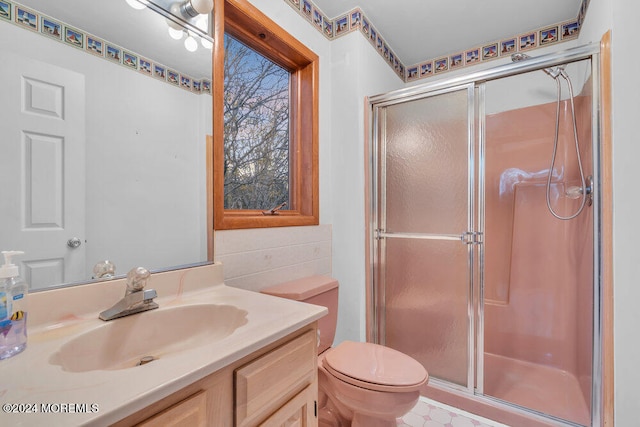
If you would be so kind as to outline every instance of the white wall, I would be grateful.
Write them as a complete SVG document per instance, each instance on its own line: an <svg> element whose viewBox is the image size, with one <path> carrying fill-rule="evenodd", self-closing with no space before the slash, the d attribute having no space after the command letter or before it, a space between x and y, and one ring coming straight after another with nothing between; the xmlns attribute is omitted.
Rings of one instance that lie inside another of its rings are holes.
<svg viewBox="0 0 640 427"><path fill-rule="evenodd" d="M640 69L640 57L634 53L637 49L638 29L637 19L640 15L640 3L635 0L614 0L612 4L613 12L612 39L613 131L613 201L614 301L615 413L617 426L632 425L638 422L637 410L640 399L638 388L640 381L640 371L637 364L640 359L640 341L638 337L640 290L638 285L640 266L638 215L640 204L637 197L638 191L637 187L638 169L635 159L640 159L640 145L638 141L638 102L640 95L636 71Z"/></svg>
<svg viewBox="0 0 640 427"><path fill-rule="evenodd" d="M640 292L638 281L640 270L640 252L637 248L637 243L640 238L640 230L637 226L638 212L640 205L637 196L637 166L634 160L640 158L640 146L637 140L638 102L640 98L636 73L640 66L640 57L634 53L637 48L638 29L637 20L640 15L640 3L634 0L592 0L581 33L581 40L597 42L607 30L611 28L612 68L613 177L613 195L614 317L615 421L616 425L623 426L638 425L637 405L640 398L637 386L640 382L640 372L637 367L637 362L640 358L640 343L637 326L640 322L638 307Z"/></svg>
<svg viewBox="0 0 640 427"><path fill-rule="evenodd" d="M369 129L364 122L365 97L397 89L405 85L377 52L362 35L354 32L332 42L332 73L333 87L332 112L332 163L330 171L333 191L333 273L340 283L340 297L336 343L345 340L364 341L366 337L365 274L365 224L365 152L364 141Z"/></svg>
<svg viewBox="0 0 640 427"><path fill-rule="evenodd" d="M130 268L140 265L153 269L206 261L205 172L205 135L211 133L211 96L194 94L46 37L4 22L0 22L0 51L8 51L80 73L85 76L86 109L86 237L86 262L88 279L92 266L99 260L109 259L117 264L117 274L124 274Z"/></svg>

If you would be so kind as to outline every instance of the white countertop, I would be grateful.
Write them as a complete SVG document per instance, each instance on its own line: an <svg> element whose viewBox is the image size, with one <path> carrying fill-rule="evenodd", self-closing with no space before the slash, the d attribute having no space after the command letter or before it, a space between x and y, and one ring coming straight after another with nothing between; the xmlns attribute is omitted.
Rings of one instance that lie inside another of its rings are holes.
<svg viewBox="0 0 640 427"><path fill-rule="evenodd" d="M159 310L182 305L209 304L232 305L247 312L247 322L221 340L170 354L146 365L116 370L99 370L84 372L67 372L50 361L51 356L66 342L87 331L105 325L98 317L98 313L114 304L114 295L124 290L123 280L71 288L32 294L29 303L29 334L27 348L21 354L0 362L0 426L42 426L105 425L115 422L159 400L324 316L327 308L287 300L227 286L221 283L220 266L215 264L195 271L184 270L180 273L160 273L167 276L148 286L158 291ZM64 299L68 309L60 309L59 299ZM7 408L19 413L6 413ZM103 294L95 298L95 292ZM144 316L141 312L132 316Z"/></svg>

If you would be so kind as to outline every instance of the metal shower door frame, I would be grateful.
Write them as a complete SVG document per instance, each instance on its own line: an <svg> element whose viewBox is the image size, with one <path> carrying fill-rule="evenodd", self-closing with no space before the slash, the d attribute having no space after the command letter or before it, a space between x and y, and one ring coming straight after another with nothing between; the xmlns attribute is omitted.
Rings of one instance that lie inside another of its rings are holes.
<svg viewBox="0 0 640 427"><path fill-rule="evenodd" d="M475 385L475 328L474 291L477 287L473 272L477 269L473 266L477 257L475 247L481 246L482 236L476 229L475 207L476 200L475 145L475 126L476 118L475 83L453 86L397 101L392 101L374 106L373 117L378 126L374 128L374 141L379 141L379 145L372 151L374 158L373 175L381 178L372 181L372 204L377 207L372 211L374 218L374 227L373 252L379 256L373 258L380 261L374 281L378 283L378 292L374 293L376 300L374 304L377 308L385 305L384 283L386 260L386 239L406 239L456 241L467 245L468 288L467 293L467 376L466 387L446 381L433 378L432 381L442 382L451 387L473 392ZM387 173L384 159L386 155L386 108L401 103L462 91L466 91L467 105L467 229L459 234L415 233L387 232L386 215L386 183ZM385 345L385 326L384 311L375 309L374 314L374 334L376 342Z"/></svg>
<svg viewBox="0 0 640 427"><path fill-rule="evenodd" d="M603 420L602 405L602 282L600 273L602 269L601 243L602 237L601 210L601 198L599 192L601 188L600 103L600 47L595 43L537 57L533 57L525 61L502 65L489 69L407 88L368 98L371 109L369 149L370 213L368 228L373 235L370 241L368 266L370 280L368 284L372 296L370 300L372 339L379 343L384 331L384 319L378 308L384 301L384 293L379 285L380 276L384 274L384 262L379 263L380 255L384 249L384 239L380 239L378 208L379 204L377 176L382 153L378 152L376 145L379 138L384 137L384 131L379 124L384 121L384 107L398 103L406 102L467 85L477 90L474 105L477 116L471 118L470 123L476 127L471 131L472 145L477 144L476 158L470 157L473 163L477 161L477 199L471 199L469 205L477 214L477 239L480 244L484 230L484 168L485 158L484 137L485 125L484 116L485 82L587 59L591 60L593 102L592 107L592 135L594 194L593 227L594 238L593 262L593 339L591 401L591 425L601 425ZM470 274L472 302L469 322L476 328L470 332L473 350L479 354L470 354L470 374L466 390L478 400L523 414L536 415L549 419L554 417L483 395L483 381L484 369L483 356L484 330L483 284L484 244L471 245L477 248L474 267L475 271ZM443 381L435 381L457 389L462 387ZM574 425L561 420L555 419L562 425Z"/></svg>

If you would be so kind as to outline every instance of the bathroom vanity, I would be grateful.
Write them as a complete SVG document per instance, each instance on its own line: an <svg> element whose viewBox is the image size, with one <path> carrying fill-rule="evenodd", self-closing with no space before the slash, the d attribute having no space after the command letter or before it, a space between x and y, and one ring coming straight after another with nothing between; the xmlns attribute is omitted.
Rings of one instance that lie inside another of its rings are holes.
<svg viewBox="0 0 640 427"><path fill-rule="evenodd" d="M314 425L315 413L315 403L317 399L317 367L314 356L316 336L315 327L311 326L303 329L212 374L115 424L115 426L171 426L176 425L209 426L294 425Z"/></svg>
<svg viewBox="0 0 640 427"><path fill-rule="evenodd" d="M222 280L222 266L214 264L183 270L154 274L148 285L157 291L160 308L107 322L98 319L97 314L121 298L124 291L124 279L41 292L31 295L29 311L30 333L27 349L20 355L0 362L0 396L5 412L0 413L0 425L80 425L153 426L186 425L194 426L317 425L315 410L317 395L317 320L327 313L324 308L225 286Z"/></svg>

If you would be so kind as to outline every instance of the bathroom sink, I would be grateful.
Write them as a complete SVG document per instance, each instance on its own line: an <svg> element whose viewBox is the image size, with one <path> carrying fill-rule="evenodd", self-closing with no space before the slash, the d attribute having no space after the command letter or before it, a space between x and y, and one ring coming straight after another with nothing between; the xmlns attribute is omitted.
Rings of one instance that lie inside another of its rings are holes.
<svg viewBox="0 0 640 427"><path fill-rule="evenodd" d="M175 353L220 340L230 335L237 328L247 323L247 312L231 305L199 304L157 309L120 318L103 324L72 339L61 346L58 351L51 356L50 363L61 366L65 372L82 372L98 370L115 370L133 368L145 362L161 359Z"/></svg>

